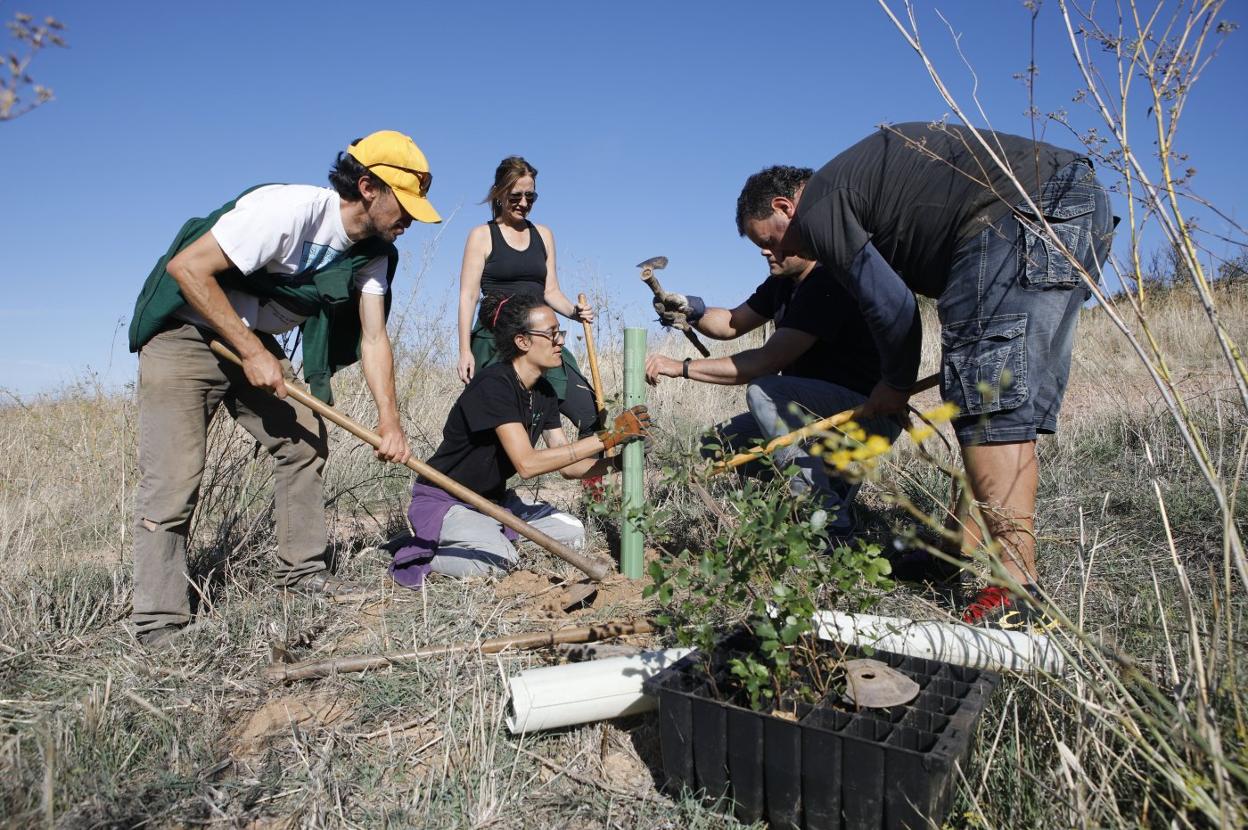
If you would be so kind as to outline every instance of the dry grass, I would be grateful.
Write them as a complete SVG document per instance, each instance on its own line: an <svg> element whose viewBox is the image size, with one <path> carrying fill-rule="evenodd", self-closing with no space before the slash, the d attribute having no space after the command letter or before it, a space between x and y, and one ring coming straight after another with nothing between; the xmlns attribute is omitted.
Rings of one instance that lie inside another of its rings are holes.
<svg viewBox="0 0 1248 830"><path fill-rule="evenodd" d="M192 529L202 626L174 656L149 656L135 646L123 625L129 597L129 505L135 481L135 409L132 390L111 394L86 381L47 398L9 403L0 412L0 823L12 826L110 827L175 826L715 827L735 824L691 800L675 801L655 790L657 751L653 721L644 717L515 739L502 726L504 676L551 656L465 654L376 673L276 689L260 678L274 640L303 656L410 648L547 627L553 623L524 596L497 595L489 582L432 581L423 592L396 590L384 576L385 557L373 547L400 526L408 475L380 465L341 434L335 436L327 485L338 568L377 589L376 601L347 606L280 598L268 585L273 538L268 463L227 419L214 424L203 500ZM1041 562L1046 584L1081 634L1066 641L1080 670L1069 680L1012 680L996 695L963 776L951 824L973 826L1206 826L1210 766L1184 720L1214 716L1227 757L1244 768L1244 592L1225 588L1217 513L1119 337L1092 311L1082 323L1063 433L1042 443ZM409 433L422 456L432 451L458 383L443 365L447 317L435 293L418 282L400 329L400 387ZM1190 301L1175 293L1158 312L1155 323L1228 470L1241 463L1245 413L1228 404ZM741 390L669 382L651 392L652 410L665 429L654 454L687 445L699 427L741 411ZM945 485L910 449L901 448L885 469L910 497L935 507ZM715 529L687 493L656 492L701 534ZM365 422L372 410L360 379L339 380L340 405ZM890 608L937 616L945 611L901 587L885 599ZM601 335L607 389L621 387L609 311ZM616 601L578 614L588 621L645 612L641 602ZM865 494L882 529L899 521L874 485ZM1226 317L1248 336L1244 296L1226 296ZM546 557L528 553L528 568L574 576ZM541 491L576 508L576 489L540 484ZM1199 603L1189 619L1178 584L1182 571ZM1243 816L1244 783L1232 780L1230 809ZM1166 501L1173 548L1157 507L1154 479ZM1202 708L1197 678L1220 678ZM1201 676L1190 668L1197 651L1216 666ZM608 546L610 528L595 523L598 550ZM674 339L661 348L683 355L684 344ZM1132 660L1115 663L1101 647Z"/></svg>

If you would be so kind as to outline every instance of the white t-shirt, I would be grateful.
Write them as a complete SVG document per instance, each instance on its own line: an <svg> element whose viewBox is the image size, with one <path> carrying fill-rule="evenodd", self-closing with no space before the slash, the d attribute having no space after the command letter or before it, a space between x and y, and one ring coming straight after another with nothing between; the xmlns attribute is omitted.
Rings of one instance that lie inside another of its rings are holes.
<svg viewBox="0 0 1248 830"><path fill-rule="evenodd" d="M339 195L333 189L306 185L269 185L255 190L238 199L234 208L222 215L210 231L232 264L244 274L265 271L277 278L300 275L323 268L342 256L352 243L342 223ZM274 334L289 331L307 318L279 304L238 290L227 290L226 294L234 310L249 328ZM355 273L355 285L361 293L384 295L388 287L386 257L377 257ZM195 324L207 326L206 321L188 305L177 314L179 318Z"/></svg>

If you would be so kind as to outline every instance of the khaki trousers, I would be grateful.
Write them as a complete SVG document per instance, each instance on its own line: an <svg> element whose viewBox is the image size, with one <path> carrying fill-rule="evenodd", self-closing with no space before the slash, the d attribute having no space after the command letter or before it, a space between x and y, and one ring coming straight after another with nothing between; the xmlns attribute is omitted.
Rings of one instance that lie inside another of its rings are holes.
<svg viewBox="0 0 1248 830"><path fill-rule="evenodd" d="M189 582L186 559L187 535L205 465L208 424L221 404L275 459L275 512L278 542L277 582L283 586L326 568L327 535L324 508L323 472L328 450L326 427L320 418L305 408L250 386L240 368L215 356L203 331L187 323L160 333L141 348L139 360L139 483L135 507L133 624L137 633L190 621ZM290 365L272 336L260 335L290 377Z"/></svg>

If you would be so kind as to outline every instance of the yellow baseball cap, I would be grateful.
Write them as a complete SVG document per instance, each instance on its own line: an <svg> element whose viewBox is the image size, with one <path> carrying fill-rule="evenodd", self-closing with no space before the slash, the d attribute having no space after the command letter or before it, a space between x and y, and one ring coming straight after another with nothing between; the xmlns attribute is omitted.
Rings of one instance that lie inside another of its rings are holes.
<svg viewBox="0 0 1248 830"><path fill-rule="evenodd" d="M374 133L350 145L346 152L391 187L404 210L417 221L428 223L440 223L442 218L426 198L432 179L426 157L410 137L397 131L383 130Z"/></svg>

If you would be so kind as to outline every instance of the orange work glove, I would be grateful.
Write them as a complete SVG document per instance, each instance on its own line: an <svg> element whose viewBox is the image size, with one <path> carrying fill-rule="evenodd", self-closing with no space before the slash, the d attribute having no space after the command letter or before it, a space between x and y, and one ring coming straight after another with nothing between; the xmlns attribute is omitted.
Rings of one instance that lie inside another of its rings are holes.
<svg viewBox="0 0 1248 830"><path fill-rule="evenodd" d="M651 424L650 416L645 405L637 405L620 413L615 419L611 427L598 433L598 437L603 443L605 451L612 447L648 437Z"/></svg>

